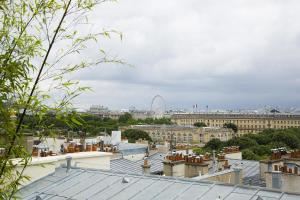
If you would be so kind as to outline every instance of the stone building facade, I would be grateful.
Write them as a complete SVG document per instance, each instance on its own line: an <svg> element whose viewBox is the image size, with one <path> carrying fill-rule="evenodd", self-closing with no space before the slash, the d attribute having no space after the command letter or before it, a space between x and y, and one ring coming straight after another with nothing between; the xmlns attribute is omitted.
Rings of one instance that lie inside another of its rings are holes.
<svg viewBox="0 0 300 200"><path fill-rule="evenodd" d="M234 133L231 129L216 127L203 127L201 128L193 126L173 125L133 125L122 129L138 129L147 132L154 142L160 143L164 143L165 141L169 141L173 138L177 143L192 144L206 143L212 139L217 138L223 141L227 141L233 137Z"/></svg>
<svg viewBox="0 0 300 200"><path fill-rule="evenodd" d="M207 126L212 127L222 127L226 123L233 123L237 125L238 129L238 136L247 133L257 133L269 128L274 129L284 129L292 127L300 127L300 115L284 114L230 114L208 113L199 113L197 114L172 114L171 118L173 122L179 125L192 125L197 122L204 122Z"/></svg>

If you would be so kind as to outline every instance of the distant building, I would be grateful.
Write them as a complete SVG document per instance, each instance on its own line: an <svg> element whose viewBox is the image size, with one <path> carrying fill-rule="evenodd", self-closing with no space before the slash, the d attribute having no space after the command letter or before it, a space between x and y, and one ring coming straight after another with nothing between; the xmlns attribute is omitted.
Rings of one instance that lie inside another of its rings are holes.
<svg viewBox="0 0 300 200"><path fill-rule="evenodd" d="M92 105L89 110L90 113L93 114L99 114L108 113L109 111L110 110L106 107L99 105Z"/></svg>
<svg viewBox="0 0 300 200"><path fill-rule="evenodd" d="M132 116L134 119L142 119L151 118L152 116L150 111L140 110L130 110L129 112Z"/></svg>
<svg viewBox="0 0 300 200"><path fill-rule="evenodd" d="M152 140L158 143L164 143L164 141L170 141L173 134L173 139L178 143L195 144L202 143L206 143L210 140L214 138L218 138L222 141L227 141L233 137L234 133L231 129L216 127L203 127L201 128L193 126L171 125L133 125L122 129L137 129L142 130L148 133Z"/></svg>
<svg viewBox="0 0 300 200"><path fill-rule="evenodd" d="M234 131L231 129L219 127L202 127L201 129L200 127L199 140L200 138L200 143L206 143L210 141L212 139L218 139L221 141L227 141L233 138L234 134Z"/></svg>
<svg viewBox="0 0 300 200"><path fill-rule="evenodd" d="M114 111L109 110L108 108L100 105L92 105L89 110L88 113L95 115L96 115L100 116L104 118L108 118L117 119L125 113Z"/></svg>
<svg viewBox="0 0 300 200"><path fill-rule="evenodd" d="M238 129L238 136L246 133L257 133L269 128L276 129L283 129L293 127L300 127L300 115L290 114L245 114L235 113L237 114L230 113L226 114L222 113L196 113L198 114L191 113L185 114L173 114L171 117L172 121L179 125L192 125L197 122L204 122L207 126L212 127L222 127L226 123L233 123L237 125Z"/></svg>

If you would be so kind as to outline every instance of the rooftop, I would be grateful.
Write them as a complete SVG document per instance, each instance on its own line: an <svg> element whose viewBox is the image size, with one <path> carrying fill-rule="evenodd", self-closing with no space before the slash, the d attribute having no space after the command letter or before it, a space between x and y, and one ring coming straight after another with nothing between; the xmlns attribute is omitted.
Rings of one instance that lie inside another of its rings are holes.
<svg viewBox="0 0 300 200"><path fill-rule="evenodd" d="M253 185L258 186L265 187L265 184L261 182L260 177L259 165L259 161L249 160L242 160L228 159L230 165L242 167L243 171L243 184L246 185Z"/></svg>
<svg viewBox="0 0 300 200"><path fill-rule="evenodd" d="M141 199L145 200L150 199L190 199L215 200L219 198L223 200L236 200L240 199L247 200L255 200L260 199L267 200L295 200L300 199L300 194L283 193L283 192L255 187L246 187L202 181L198 181L189 179L181 179L169 177L155 176L147 176L127 174L109 172L92 170L72 169L67 173L65 168L58 168L55 173L47 176L21 189L19 193L20 197L26 200L34 200L40 197L40 199L55 200L66 199L77 200L86 199L90 200L97 199L114 199L118 200L133 199Z"/></svg>
<svg viewBox="0 0 300 200"><path fill-rule="evenodd" d="M117 159L111 160L110 165L110 167L111 171L118 172L126 173L143 174L142 168L141 165L143 164L143 160L133 161L122 158ZM163 164L162 162L165 156L165 154L164 154L157 153L150 156L149 156L148 160L149 160L151 165L150 169L151 173L153 173L163 171Z"/></svg>
<svg viewBox="0 0 300 200"><path fill-rule="evenodd" d="M146 153L147 149L148 149L148 145L144 144L125 143L120 143L118 146L119 151L124 155L122 156L137 154L142 154Z"/></svg>
<svg viewBox="0 0 300 200"><path fill-rule="evenodd" d="M241 167L243 170L243 183L246 185L251 185L265 187L265 183L261 182L260 179L259 165L259 161L247 160L228 159L230 165L234 167L237 166ZM115 172L130 173L141 174L143 173L141 165L143 164L143 160L133 161L132 161L123 158L117 159L111 160L110 169ZM162 163L166 155L167 154L161 153L156 153L148 157L151 165L150 171L153 173L163 171L163 165ZM211 168L210 173L212 173L212 169Z"/></svg>

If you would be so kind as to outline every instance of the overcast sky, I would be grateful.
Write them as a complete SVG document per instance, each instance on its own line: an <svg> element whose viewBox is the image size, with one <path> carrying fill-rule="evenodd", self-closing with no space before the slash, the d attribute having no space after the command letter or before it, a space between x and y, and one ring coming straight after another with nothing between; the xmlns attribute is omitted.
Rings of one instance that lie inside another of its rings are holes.
<svg viewBox="0 0 300 200"><path fill-rule="evenodd" d="M238 108L261 107L266 105L285 106L300 106L300 0L294 0L205 0L121 0L117 3L106 3L96 8L90 20L94 28L113 28L122 32L124 37L122 42L116 37L103 42L103 48L112 55L116 55L134 66L109 65L93 68L83 71L73 77L81 80L83 85L91 86L94 91L80 96L75 103L77 107L87 108L92 104L104 105L116 109L132 107L149 109L152 97L158 94L164 97L168 108L192 108L193 103L203 108L208 105L212 108ZM94 55L95 49L90 48L90 56Z"/></svg>

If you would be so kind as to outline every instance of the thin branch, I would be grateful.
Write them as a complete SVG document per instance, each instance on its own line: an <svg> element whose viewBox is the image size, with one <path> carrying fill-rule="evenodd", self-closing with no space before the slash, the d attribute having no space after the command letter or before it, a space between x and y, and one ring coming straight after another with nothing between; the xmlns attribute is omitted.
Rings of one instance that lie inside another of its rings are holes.
<svg viewBox="0 0 300 200"><path fill-rule="evenodd" d="M39 82L39 80L47 60L49 55L51 51L57 35L60 29L65 18L72 0L69 0L62 17L58 25L49 47L46 54L41 66L39 72L32 89L31 91L28 99L19 121L14 135L10 144L9 148L7 152L5 152L4 161L3 165L0 172L0 178L2 178L7 163L11 152L16 140L22 125L24 118L26 114L27 109L30 103L36 88ZM24 167L25 169L26 165L24 165Z"/></svg>

